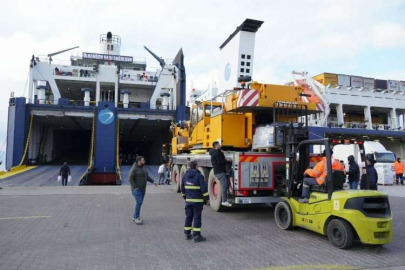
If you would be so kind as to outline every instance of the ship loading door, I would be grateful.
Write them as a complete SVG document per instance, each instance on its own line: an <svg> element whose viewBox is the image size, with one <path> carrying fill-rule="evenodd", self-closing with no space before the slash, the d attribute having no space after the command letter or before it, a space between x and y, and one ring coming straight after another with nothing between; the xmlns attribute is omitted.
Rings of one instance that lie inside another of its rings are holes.
<svg viewBox="0 0 405 270"><path fill-rule="evenodd" d="M119 150L119 154L121 165L132 165L136 156L144 156L147 165L157 165L161 162L162 148L163 144L169 144L170 140L170 130L169 132L170 121L166 120L131 119L120 119Z"/></svg>
<svg viewBox="0 0 405 270"><path fill-rule="evenodd" d="M71 165L87 165L89 161L89 157L92 133L93 121L93 117L85 116L53 116L49 115L43 116L35 114L32 126L32 132L28 147L28 163L34 165L62 165L64 161Z"/></svg>

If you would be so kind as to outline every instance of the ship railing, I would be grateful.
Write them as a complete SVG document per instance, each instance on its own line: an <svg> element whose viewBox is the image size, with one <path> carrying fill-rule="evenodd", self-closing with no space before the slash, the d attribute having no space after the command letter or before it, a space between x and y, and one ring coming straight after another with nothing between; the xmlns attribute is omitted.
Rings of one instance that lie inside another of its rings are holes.
<svg viewBox="0 0 405 270"><path fill-rule="evenodd" d="M96 77L96 73L93 69L92 67L69 66L61 65L52 65L51 67L53 70L53 75L56 76L78 77L87 78L94 78Z"/></svg>
<svg viewBox="0 0 405 270"><path fill-rule="evenodd" d="M373 129L377 130L381 130L398 131L402 131L405 129L402 127L392 128L390 125L386 124L373 124Z"/></svg>
<svg viewBox="0 0 405 270"><path fill-rule="evenodd" d="M101 36L100 34L100 43L109 43L114 44L121 45L121 40L120 36L114 35L113 35L109 38L108 39L106 34L102 34Z"/></svg>
<svg viewBox="0 0 405 270"><path fill-rule="evenodd" d="M53 100L47 99L36 99L34 102L34 104L39 105L50 106L54 105L58 105ZM85 106L85 101L83 100L69 100L69 105L72 106ZM89 106L96 106L96 101L90 101L89 104Z"/></svg>
<svg viewBox="0 0 405 270"><path fill-rule="evenodd" d="M367 128L367 124L363 122L345 122L344 125L346 128L359 129L365 129Z"/></svg>
<svg viewBox="0 0 405 270"><path fill-rule="evenodd" d="M35 99L34 102L34 104L41 105L53 105L55 104L54 100L46 99Z"/></svg>
<svg viewBox="0 0 405 270"><path fill-rule="evenodd" d="M155 110L168 111L176 110L176 106L170 106L172 107L160 105L156 106L151 106L147 103L135 102L131 102L128 104L128 108L124 108L124 103L122 102L118 102L118 108L129 109L138 109L142 110L147 109Z"/></svg>
<svg viewBox="0 0 405 270"><path fill-rule="evenodd" d="M135 81L139 82L139 81L156 83L158 81L160 73L160 70L152 71L136 71L127 69L123 69L121 70L120 71L120 81L124 82L128 82Z"/></svg>
<svg viewBox="0 0 405 270"><path fill-rule="evenodd" d="M74 106L86 106L85 103L85 101L83 100L69 100L69 105ZM89 106L96 106L96 102L94 101L90 101L89 104Z"/></svg>
<svg viewBox="0 0 405 270"><path fill-rule="evenodd" d="M360 129L365 129L367 128L367 124L366 123L358 122L345 122L343 123L335 121L329 121L328 126L330 128L343 128Z"/></svg>
<svg viewBox="0 0 405 270"><path fill-rule="evenodd" d="M336 121L330 121L328 125L329 128L341 128L360 129L368 129L367 124L368 123L358 122L350 122L340 123ZM373 124L372 127L372 129L377 130L384 130L395 131L402 130L402 128L393 128L389 125L385 124Z"/></svg>

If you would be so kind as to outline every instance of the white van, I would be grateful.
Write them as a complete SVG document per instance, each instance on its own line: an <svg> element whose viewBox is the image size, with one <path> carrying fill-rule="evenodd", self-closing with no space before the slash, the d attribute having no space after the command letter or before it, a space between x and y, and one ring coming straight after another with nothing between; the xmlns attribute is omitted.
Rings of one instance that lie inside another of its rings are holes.
<svg viewBox="0 0 405 270"><path fill-rule="evenodd" d="M378 184L387 185L392 185L395 178L395 172L392 166L396 159L394 153L385 149L385 148L381 143L372 141L365 141L364 144L365 154L373 154L376 161L375 167L378 174ZM352 144L350 145L335 145L333 149L333 155L336 159L343 160L345 164L347 172L349 168L347 157L351 155L355 156L355 160L359 165L361 170L366 165L361 160L359 149L357 144Z"/></svg>

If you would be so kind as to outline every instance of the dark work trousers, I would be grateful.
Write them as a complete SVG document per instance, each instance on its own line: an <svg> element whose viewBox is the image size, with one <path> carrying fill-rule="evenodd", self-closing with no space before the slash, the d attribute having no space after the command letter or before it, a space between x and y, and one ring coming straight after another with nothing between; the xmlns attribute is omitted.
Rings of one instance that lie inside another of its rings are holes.
<svg viewBox="0 0 405 270"><path fill-rule="evenodd" d="M63 186L67 186L68 180L68 176L66 175L67 176L63 175L62 176L62 184Z"/></svg>
<svg viewBox="0 0 405 270"><path fill-rule="evenodd" d="M302 197L305 198L309 198L310 194L310 190L311 186L316 185L318 185L318 183L315 178L304 178L303 180Z"/></svg>
<svg viewBox="0 0 405 270"><path fill-rule="evenodd" d="M403 183L403 174L396 174L396 184L400 183L399 182L400 180L402 185Z"/></svg>
<svg viewBox="0 0 405 270"><path fill-rule="evenodd" d="M201 234L201 227L202 225L201 216L203 208L203 204L201 203L195 203L197 204L190 205L186 205L185 208L186 217L185 221L184 232L185 234L190 235L191 234L191 230L193 230L193 236L197 236Z"/></svg>

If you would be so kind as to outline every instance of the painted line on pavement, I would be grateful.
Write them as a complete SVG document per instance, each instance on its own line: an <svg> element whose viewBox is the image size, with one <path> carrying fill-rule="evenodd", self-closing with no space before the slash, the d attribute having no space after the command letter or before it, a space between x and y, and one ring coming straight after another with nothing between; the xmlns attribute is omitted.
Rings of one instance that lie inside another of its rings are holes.
<svg viewBox="0 0 405 270"><path fill-rule="evenodd" d="M25 217L0 217L0 220L6 220L21 219L28 219L43 218L49 218L52 216L27 216Z"/></svg>

